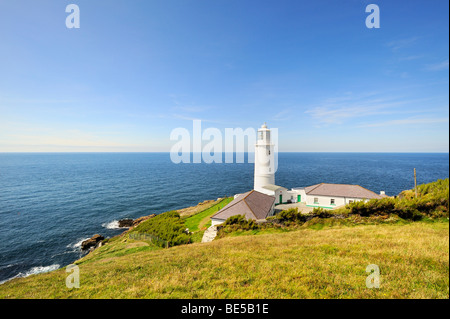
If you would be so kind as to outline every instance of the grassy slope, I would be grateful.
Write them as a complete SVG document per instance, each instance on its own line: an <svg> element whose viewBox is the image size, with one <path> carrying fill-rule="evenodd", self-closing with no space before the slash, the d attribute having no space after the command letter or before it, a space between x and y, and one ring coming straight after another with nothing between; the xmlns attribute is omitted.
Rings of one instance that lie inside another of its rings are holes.
<svg viewBox="0 0 450 319"><path fill-rule="evenodd" d="M65 285L66 274L64 269L10 281L0 286L0 298L449 298L449 231L448 222L416 222L404 225L392 224L324 227L321 231L307 228L291 232L253 236L228 237L205 244L198 243L165 249L156 249L141 242L131 241L121 237L100 248L80 261L80 289L68 289ZM377 264L381 271L381 289L369 289L365 287L366 267L370 264Z"/></svg>
<svg viewBox="0 0 450 319"><path fill-rule="evenodd" d="M180 209L177 210L181 217L188 217L203 211L215 205L223 199L220 198L216 200L207 200L203 202L199 203L195 206L188 207Z"/></svg>
<svg viewBox="0 0 450 319"><path fill-rule="evenodd" d="M193 238L194 242L200 242L202 238L203 234L207 227L210 221L210 217L215 214L219 210L233 200L233 197L227 197L220 201L218 201L212 206L202 211L188 217L185 221L186 226L190 231L194 233Z"/></svg>

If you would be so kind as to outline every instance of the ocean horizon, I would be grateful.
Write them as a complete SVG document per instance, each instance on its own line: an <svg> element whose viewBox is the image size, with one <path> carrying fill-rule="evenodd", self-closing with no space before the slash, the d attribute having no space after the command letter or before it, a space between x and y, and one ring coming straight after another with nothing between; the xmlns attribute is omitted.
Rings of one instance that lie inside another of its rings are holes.
<svg viewBox="0 0 450 319"><path fill-rule="evenodd" d="M168 152L6 152L0 155L0 284L15 277L22 277L63 267L82 257L81 242L97 233L107 237L118 235L125 229L118 229L118 220L125 218L134 218L196 205L200 202L245 192L253 188L253 163L247 161L251 153L245 153L245 163L172 163ZM357 184L375 192L385 191L387 195L394 196L406 189L412 189L414 185L413 169L416 168L418 185L449 177L449 153L336 152L279 152L275 184L288 188L308 186L320 183Z"/></svg>

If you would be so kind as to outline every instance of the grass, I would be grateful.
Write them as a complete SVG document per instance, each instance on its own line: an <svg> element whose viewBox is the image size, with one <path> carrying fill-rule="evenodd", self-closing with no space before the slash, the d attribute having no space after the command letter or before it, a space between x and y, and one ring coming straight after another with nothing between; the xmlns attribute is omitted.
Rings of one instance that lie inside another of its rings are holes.
<svg viewBox="0 0 450 319"><path fill-rule="evenodd" d="M449 231L448 220L430 222L418 222L403 224L390 224L358 225L350 227L346 225L327 225L320 230L304 228L289 232L261 234L257 236L228 237L204 244L200 243L178 246L167 249L159 249L138 241L131 241L124 236L116 238L79 261L80 273L80 289L67 289L64 282L68 274L62 269L52 272L13 280L2 285L0 291L0 298L444 298L449 299ZM368 274L364 271L369 263L378 265L381 272L381 285L379 289L367 289L365 283Z"/></svg>
<svg viewBox="0 0 450 319"><path fill-rule="evenodd" d="M226 205L233 200L233 197L228 197L217 202L212 206L204 210L186 218L185 220L185 224L189 231L193 232L193 242L200 242L202 238L204 231L211 225L210 217L216 213L222 208Z"/></svg>
<svg viewBox="0 0 450 319"><path fill-rule="evenodd" d="M393 204L386 200L352 207L368 214L352 214L342 218L330 218L327 214L314 216L310 219L296 222L297 215L285 213L283 224L271 223L245 228L246 223L232 224L220 229L217 240L209 243L199 243L212 215L233 199L229 197L220 201L206 201L182 210L181 228L188 227L193 233L194 243L165 249L157 247L148 241L130 239L127 233L110 239L102 246L76 262L80 269L80 289L69 289L64 285L68 274L62 269L44 274L15 279L2 285L0 291L0 298L243 298L437 298L449 299L449 252L448 179L419 187L419 199L413 198L408 191L404 192L400 208L411 209L422 216L419 222L414 218L406 220L386 211ZM379 289L366 288L366 267L373 263L379 267L381 275L381 285ZM144 222L141 227L150 226L153 222ZM154 216L153 223L159 220Z"/></svg>
<svg viewBox="0 0 450 319"><path fill-rule="evenodd" d="M195 206L188 207L176 210L182 217L188 217L203 211L207 209L221 201L221 197L216 200L206 200L200 203L199 203Z"/></svg>
<svg viewBox="0 0 450 319"><path fill-rule="evenodd" d="M92 252L82 258L75 263L79 265L83 264L88 262L89 263L101 260L106 260L124 256L140 252L157 250L164 249L155 245L150 241L129 239L127 234L126 236L117 236L110 239L108 241L104 246L98 248Z"/></svg>
<svg viewBox="0 0 450 319"><path fill-rule="evenodd" d="M377 216L365 217L357 216L353 216L342 219L330 218L314 218L304 223L297 224L299 223L292 222L287 225L279 226L269 223L260 225L256 228L250 230L243 228L239 225L231 226L226 226L219 231L217 236L218 238L242 236L247 235L272 234L289 232L301 229L321 230L325 228L341 226L350 227L361 225L373 225L392 224L403 225L413 223L410 221L404 220L396 216L390 216L389 218L385 218ZM446 218L433 219L427 218L422 220L424 223L447 222Z"/></svg>

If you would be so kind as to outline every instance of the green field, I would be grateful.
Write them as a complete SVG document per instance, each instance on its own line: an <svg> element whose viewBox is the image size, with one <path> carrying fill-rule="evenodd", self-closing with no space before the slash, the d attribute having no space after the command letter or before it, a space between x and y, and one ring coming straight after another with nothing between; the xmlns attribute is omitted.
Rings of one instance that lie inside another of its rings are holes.
<svg viewBox="0 0 450 319"><path fill-rule="evenodd" d="M196 214L186 218L185 223L186 227L192 232L194 233L192 238L194 242L200 242L202 238L203 234L207 227L209 227L211 223L210 218L213 215L226 205L233 200L233 197L228 197L219 201L209 208Z"/></svg>

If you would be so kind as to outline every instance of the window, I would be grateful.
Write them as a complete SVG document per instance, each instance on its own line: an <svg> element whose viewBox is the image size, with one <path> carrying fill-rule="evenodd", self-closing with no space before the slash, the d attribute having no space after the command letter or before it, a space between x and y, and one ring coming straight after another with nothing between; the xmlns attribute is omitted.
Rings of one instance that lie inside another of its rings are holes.
<svg viewBox="0 0 450 319"><path fill-rule="evenodd" d="M263 140L263 133L261 130L259 133L259 140Z"/></svg>
<svg viewBox="0 0 450 319"><path fill-rule="evenodd" d="M314 198L314 204L318 204L319 202L318 198Z"/></svg>
<svg viewBox="0 0 450 319"><path fill-rule="evenodd" d="M349 203L353 203L354 201L353 200L349 200Z"/></svg>
<svg viewBox="0 0 450 319"><path fill-rule="evenodd" d="M335 199L331 199L330 201L330 205L335 205Z"/></svg>

